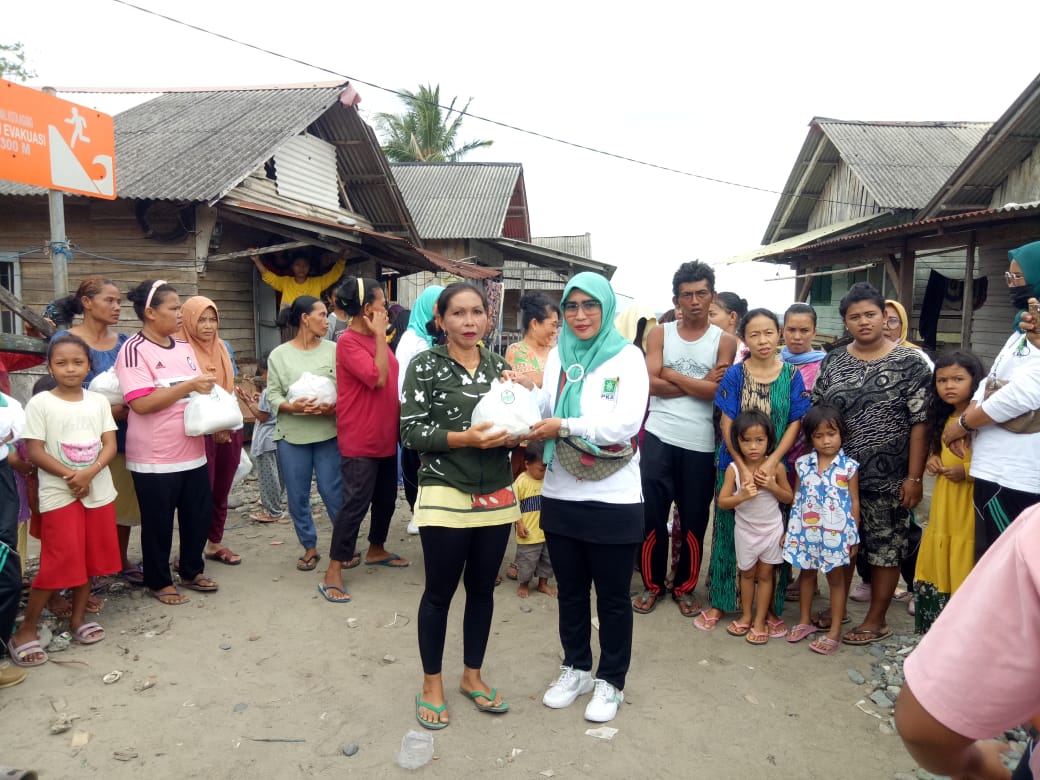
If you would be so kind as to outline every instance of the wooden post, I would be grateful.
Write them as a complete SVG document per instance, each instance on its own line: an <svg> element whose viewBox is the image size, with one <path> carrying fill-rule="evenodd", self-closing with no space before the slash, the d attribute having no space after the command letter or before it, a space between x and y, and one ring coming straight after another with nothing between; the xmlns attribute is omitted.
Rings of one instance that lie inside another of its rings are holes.
<svg viewBox="0 0 1040 780"><path fill-rule="evenodd" d="M907 312L908 319L912 318L915 269L915 252L904 243L899 266L899 283L896 298L903 305Z"/></svg>
<svg viewBox="0 0 1040 780"><path fill-rule="evenodd" d="M974 263L976 248L976 234L972 230L965 251L965 266L962 303L961 344L962 349L970 349L973 312L974 284L973 283Z"/></svg>

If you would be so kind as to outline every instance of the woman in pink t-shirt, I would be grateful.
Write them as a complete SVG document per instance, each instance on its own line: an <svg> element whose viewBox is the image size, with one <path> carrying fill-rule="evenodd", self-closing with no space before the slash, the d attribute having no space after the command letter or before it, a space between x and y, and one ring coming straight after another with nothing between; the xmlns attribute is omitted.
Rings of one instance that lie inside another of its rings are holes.
<svg viewBox="0 0 1040 780"><path fill-rule="evenodd" d="M200 371L194 352L186 342L172 338L181 326L180 299L175 289L163 280L145 280L127 294L143 324L140 332L124 342L115 365L122 392L130 408L126 448L126 464L133 477L142 516L141 536L144 582L150 594L166 605L179 605L188 601L173 584L168 562L171 551L174 513L177 513L180 538L179 574L181 586L203 592L217 591L217 583L204 576L203 550L210 526L212 499L203 437L187 437L183 421L185 405L191 392L210 393L216 378Z"/></svg>

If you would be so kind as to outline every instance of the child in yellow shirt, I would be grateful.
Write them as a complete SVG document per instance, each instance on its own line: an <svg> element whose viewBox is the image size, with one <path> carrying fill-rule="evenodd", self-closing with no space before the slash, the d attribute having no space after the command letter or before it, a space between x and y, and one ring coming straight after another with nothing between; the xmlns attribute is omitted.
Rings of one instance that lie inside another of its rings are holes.
<svg viewBox="0 0 1040 780"><path fill-rule="evenodd" d="M514 483L514 492L520 504L521 518L516 523L516 562L519 584L517 592L519 598L529 597L529 584L534 576L538 577L537 590L555 598L558 592L547 583L553 572L544 533L540 527L540 507L542 486L547 467L542 458L543 442L527 442L525 453L525 471L518 476Z"/></svg>

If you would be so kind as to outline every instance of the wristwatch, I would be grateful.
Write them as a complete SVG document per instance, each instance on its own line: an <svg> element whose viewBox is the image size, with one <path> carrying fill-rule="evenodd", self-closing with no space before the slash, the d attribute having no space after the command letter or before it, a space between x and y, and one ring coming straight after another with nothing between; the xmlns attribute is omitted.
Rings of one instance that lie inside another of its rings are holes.
<svg viewBox="0 0 1040 780"><path fill-rule="evenodd" d="M563 419L557 435L558 438L565 438L570 437L571 433L569 427L567 419Z"/></svg>

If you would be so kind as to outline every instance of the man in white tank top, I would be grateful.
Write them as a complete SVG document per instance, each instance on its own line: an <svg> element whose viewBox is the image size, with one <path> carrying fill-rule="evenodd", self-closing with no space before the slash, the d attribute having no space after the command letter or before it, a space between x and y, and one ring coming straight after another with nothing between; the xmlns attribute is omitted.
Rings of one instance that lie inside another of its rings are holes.
<svg viewBox="0 0 1040 780"><path fill-rule="evenodd" d="M673 301L682 315L675 322L656 327L648 337L646 359L651 381L649 415L646 421L640 463L644 501L645 537L639 561L645 590L633 601L634 612L649 613L664 594L669 556L668 518L673 500L677 506L682 539L673 593L682 615L693 618L700 609L692 593L699 578L703 545L715 483L713 403L720 379L733 362L737 348L736 339L708 321L708 311L715 294L713 269L704 263L695 261L682 264L673 277Z"/></svg>

